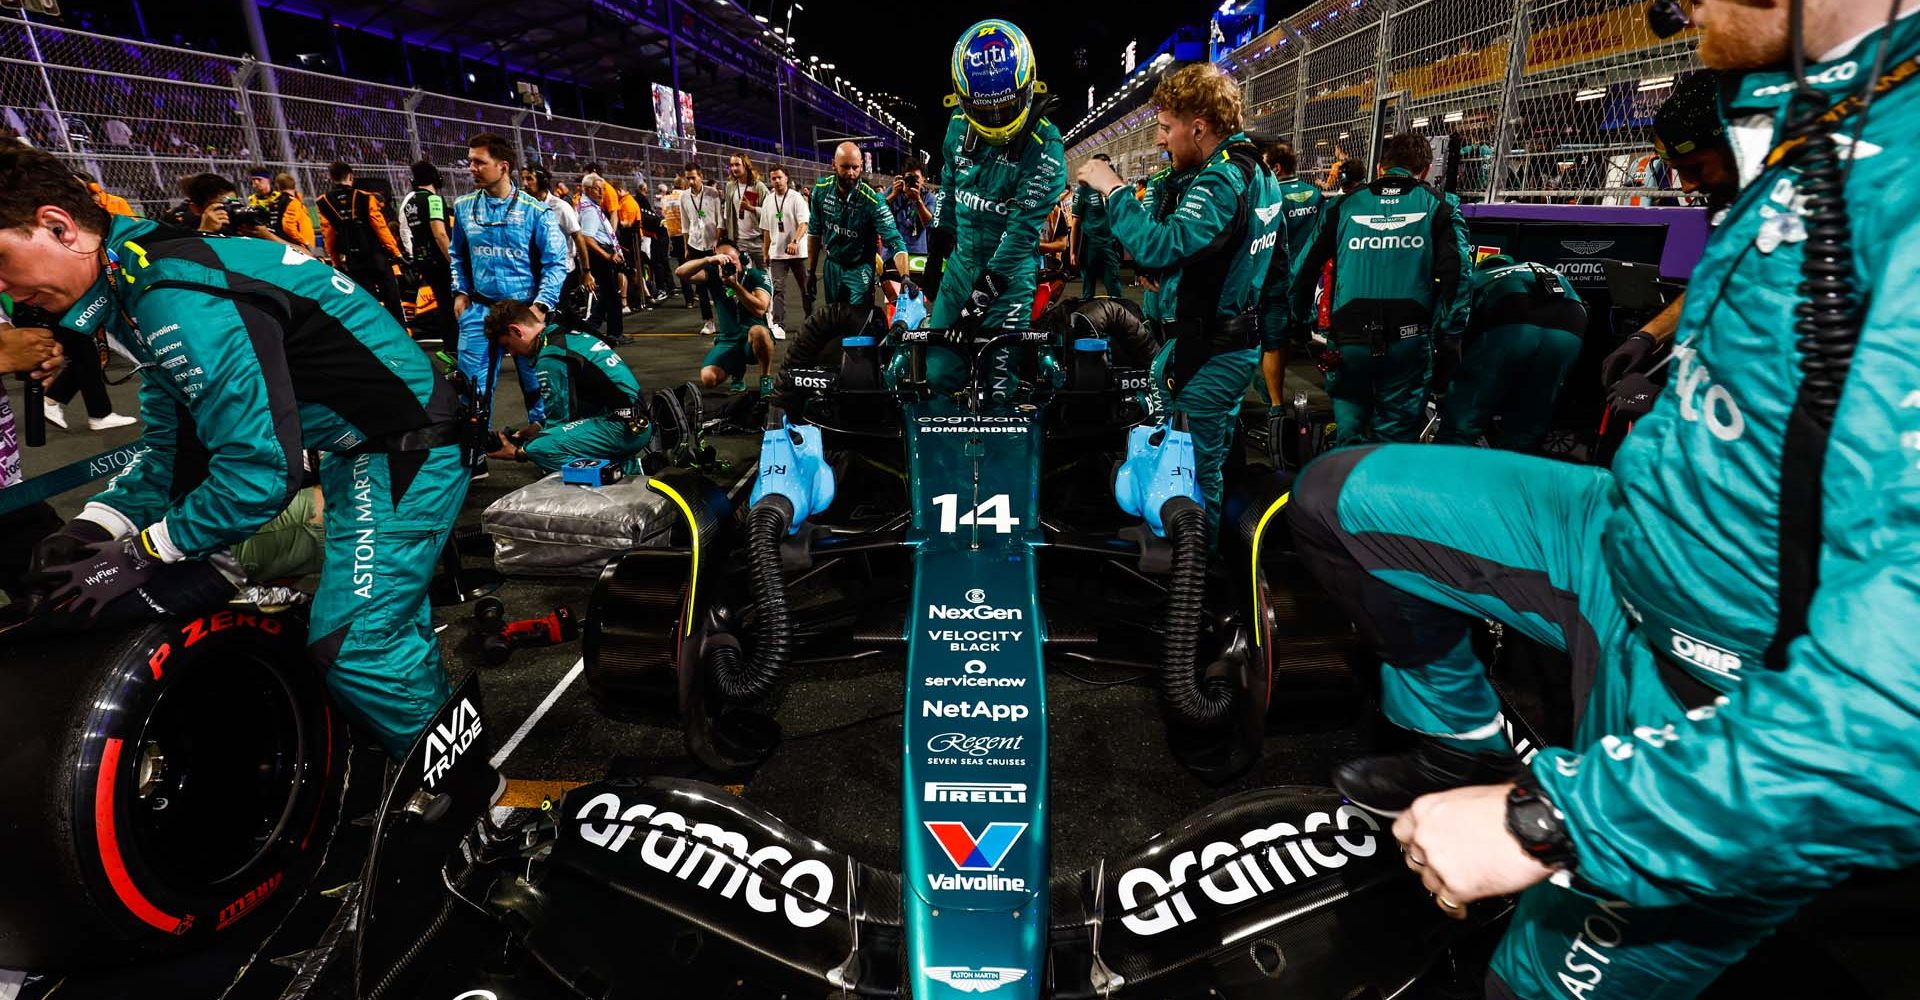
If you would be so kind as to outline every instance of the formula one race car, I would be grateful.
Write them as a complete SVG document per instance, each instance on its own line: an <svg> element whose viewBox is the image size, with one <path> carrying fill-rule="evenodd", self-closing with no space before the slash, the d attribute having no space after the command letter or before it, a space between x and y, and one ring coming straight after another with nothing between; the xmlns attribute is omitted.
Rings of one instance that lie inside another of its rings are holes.
<svg viewBox="0 0 1920 1000"><path fill-rule="evenodd" d="M1071 873L1052 870L1047 671L1050 662L1144 667L1157 672L1172 749L1202 781L1243 773L1257 752L1281 644L1259 554L1284 500L1284 483L1251 474L1223 522L1215 572L1187 434L1161 410L1145 374L1155 345L1125 305L1099 301L1054 310L1052 328L990 333L867 328L867 317L840 307L818 312L790 345L746 510L730 511L718 489L655 480L685 518L673 547L634 551L605 570L585 622L586 677L602 712L679 718L689 752L716 782L657 776L613 778L573 789L527 818L493 820L476 685L459 691L391 785L367 877L355 968L361 996L556 997L726 996L1313 997L1393 996L1415 981L1466 925L1444 920L1405 868L1383 823L1318 787L1262 788L1225 797L1128 853ZM805 660L903 655L905 683L898 872L864 863L811 839L718 783L751 772L780 742L767 701Z"/></svg>

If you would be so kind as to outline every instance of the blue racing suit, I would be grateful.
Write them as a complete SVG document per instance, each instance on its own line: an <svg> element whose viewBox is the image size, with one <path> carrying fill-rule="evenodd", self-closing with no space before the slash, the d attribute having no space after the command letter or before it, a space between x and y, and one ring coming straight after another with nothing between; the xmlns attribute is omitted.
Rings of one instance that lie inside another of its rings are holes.
<svg viewBox="0 0 1920 1000"><path fill-rule="evenodd" d="M515 187L506 198L495 198L480 190L463 195L454 202L449 237L453 292L467 295L472 303L459 317L458 365L481 392L487 392L490 408L493 379L487 359L499 359L484 335L484 321L489 305L502 300L536 302L550 310L556 305L569 269L568 246L547 206ZM545 419L533 365L516 359L519 380L527 401L529 422L538 423Z"/></svg>
<svg viewBox="0 0 1920 1000"><path fill-rule="evenodd" d="M426 599L427 585L464 499L468 478L457 439L457 394L379 301L331 267L281 244L263 240L203 237L163 229L152 221L114 216L104 242L110 265L61 320L61 326L88 335L103 332L146 371L139 391L144 432L139 453L79 514L119 537L144 530L153 552L167 564L200 557L251 537L285 508L302 485L304 448L322 451L318 471L325 497L325 561L310 618L309 640L333 698L373 732L390 754L403 755L449 693Z"/></svg>
<svg viewBox="0 0 1920 1000"><path fill-rule="evenodd" d="M1529 765L1577 847L1571 878L1528 889L1495 958L1495 972L1521 998L1669 1000L1693 996L1816 893L1859 869L1920 864L1920 672L1914 669L1912 630L1920 619L1920 187L1909 182L1919 166L1920 87L1906 83L1920 54L1920 18L1910 17L1805 72L1830 105L1862 88L1879 46L1892 46L1868 125L1843 110L1835 139L1855 156L1846 189L1862 327L1825 449L1817 539L1787 530L1787 551L1818 560L1805 631L1764 662L1779 625L1783 445L1801 379L1793 328L1810 212L1793 143L1780 143L1772 163L1753 156L1780 141L1794 77L1778 71L1729 78L1723 92L1728 122L1772 137L1734 143L1747 183L1697 265L1678 332L1673 376L1607 471L1485 449L1395 445L1330 452L1305 471L1289 512L1299 546L1322 579L1382 650L1384 711L1392 721L1475 749L1501 746L1498 702L1467 639L1472 622L1489 617L1570 655L1577 687L1589 689L1572 747L1541 750Z"/></svg>

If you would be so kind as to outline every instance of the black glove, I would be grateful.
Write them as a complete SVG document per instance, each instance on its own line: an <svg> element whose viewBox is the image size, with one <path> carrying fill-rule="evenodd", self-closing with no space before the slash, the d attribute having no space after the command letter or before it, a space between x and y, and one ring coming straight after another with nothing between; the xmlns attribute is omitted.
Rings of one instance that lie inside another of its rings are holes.
<svg viewBox="0 0 1920 1000"><path fill-rule="evenodd" d="M909 299L917 297L922 293L910 276L902 276L900 283L900 296Z"/></svg>
<svg viewBox="0 0 1920 1000"><path fill-rule="evenodd" d="M108 529L91 520L75 519L70 521L58 531L44 538L35 545L30 562L30 574L37 576L50 567L74 562L84 556L92 546L111 540L112 536Z"/></svg>
<svg viewBox="0 0 1920 1000"><path fill-rule="evenodd" d="M109 540L89 547L77 558L46 566L36 577L55 588L49 599L51 606L58 607L71 596L73 603L61 610L91 617L120 596L131 593L146 583L164 563L152 546L147 532L143 531L115 540Z"/></svg>
<svg viewBox="0 0 1920 1000"><path fill-rule="evenodd" d="M1658 345L1650 334L1643 330L1632 334L1602 360L1600 371L1602 388L1611 388L1628 372L1639 366L1657 349Z"/></svg>
<svg viewBox="0 0 1920 1000"><path fill-rule="evenodd" d="M959 323L963 326L977 325L984 317L985 313L1005 290L1005 281L993 273L983 271L976 280L966 302L962 306L959 313Z"/></svg>
<svg viewBox="0 0 1920 1000"><path fill-rule="evenodd" d="M1460 339L1456 337L1439 337L1434 344L1434 356L1431 389L1435 395L1444 395L1447 391L1454 373L1460 363L1462 347Z"/></svg>
<svg viewBox="0 0 1920 1000"><path fill-rule="evenodd" d="M1636 419L1647 414L1653 408L1661 388L1654 384L1646 374L1634 373L1620 379L1612 388L1607 401L1613 412L1628 419Z"/></svg>

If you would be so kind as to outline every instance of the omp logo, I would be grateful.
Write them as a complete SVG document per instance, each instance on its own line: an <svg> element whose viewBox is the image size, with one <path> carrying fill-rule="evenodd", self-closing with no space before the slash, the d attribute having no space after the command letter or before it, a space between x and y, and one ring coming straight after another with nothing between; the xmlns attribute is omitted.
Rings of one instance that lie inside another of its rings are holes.
<svg viewBox="0 0 1920 1000"><path fill-rule="evenodd" d="M1121 909L1131 913L1145 901L1158 900L1142 914L1123 917L1120 922L1132 933L1149 938L1198 919L1187 883L1191 872L1218 869L1195 880L1202 897L1220 907L1234 907L1303 878L1316 878L1320 870L1342 868L1350 858L1369 858L1379 850L1381 830L1376 820L1352 805L1341 805L1333 814L1317 811L1307 816L1299 829L1284 820L1245 832L1236 843L1216 840L1197 850L1184 851L1167 860L1166 875L1152 868L1132 868L1120 876L1116 887ZM1366 829L1349 836L1333 835L1310 839L1302 836L1330 826L1339 831L1353 831L1356 824Z"/></svg>
<svg viewBox="0 0 1920 1000"><path fill-rule="evenodd" d="M470 748L482 731L482 720L470 700L463 699L454 708L447 722L443 724L437 722L429 732L423 766L423 778L427 788L433 788L465 751Z"/></svg>
<svg viewBox="0 0 1920 1000"><path fill-rule="evenodd" d="M998 722L1017 722L1028 718L1032 710L1026 705L999 705L983 701L965 702L950 702L934 700L923 702L922 717L977 719Z"/></svg>
<svg viewBox="0 0 1920 1000"><path fill-rule="evenodd" d="M1026 804L1028 786L1023 783L985 782L926 782L923 787L924 802L935 802L990 804Z"/></svg>
<svg viewBox="0 0 1920 1000"><path fill-rule="evenodd" d="M593 797L575 815L582 840L611 852L618 852L644 824L649 828L640 848L641 861L649 867L732 900L744 889L747 906L764 915L779 911L794 928L811 928L824 922L833 914L817 905L834 898L834 869L813 857L796 862L789 849L775 843L753 851L745 836L710 823L697 822L690 825L685 817L672 811L657 811L653 804L643 802L626 807L618 796L608 791ZM779 885L788 891L768 895L760 872L780 872ZM604 820L605 825L595 825L590 819Z"/></svg>
<svg viewBox="0 0 1920 1000"><path fill-rule="evenodd" d="M959 871L982 872L998 870L1013 846L1029 825L1017 822L991 822L976 836L964 823L952 821L925 821L924 826L934 838L953 867Z"/></svg>
<svg viewBox="0 0 1920 1000"><path fill-rule="evenodd" d="M1731 651L1673 629L1669 648L1674 655L1687 662L1717 675L1737 680L1742 666L1741 658Z"/></svg>
<svg viewBox="0 0 1920 1000"><path fill-rule="evenodd" d="M1376 215L1351 215L1352 220L1368 228L1380 231L1392 231L1400 229L1419 221L1425 217L1425 212Z"/></svg>
<svg viewBox="0 0 1920 1000"><path fill-rule="evenodd" d="M1272 205L1259 207L1255 209L1256 214L1263 224L1269 224L1280 213L1285 206L1277 203Z"/></svg>
<svg viewBox="0 0 1920 1000"><path fill-rule="evenodd" d="M76 329L83 329L92 318L103 308L107 305L108 300L106 296L102 295L87 306L76 319L74 325Z"/></svg>
<svg viewBox="0 0 1920 1000"><path fill-rule="evenodd" d="M1346 245L1349 250L1416 249L1424 248L1426 243L1424 236L1383 236L1353 237L1349 239Z"/></svg>
<svg viewBox="0 0 1920 1000"><path fill-rule="evenodd" d="M928 605L928 614L931 618L949 620L1024 620L1024 610L1017 608L998 608L981 605L966 607L946 605Z"/></svg>
<svg viewBox="0 0 1920 1000"><path fill-rule="evenodd" d="M1615 241L1583 240L1572 240L1568 241L1561 241L1560 245L1565 249L1576 254L1587 255L1597 254L1615 245Z"/></svg>
<svg viewBox="0 0 1920 1000"><path fill-rule="evenodd" d="M926 967L923 971L928 978L948 985L961 992L968 993L984 993L996 990L1002 986L1022 980L1028 975L1028 970L1008 967Z"/></svg>
<svg viewBox="0 0 1920 1000"><path fill-rule="evenodd" d="M1828 68L1808 78L1808 82L1814 85L1842 83L1853 80L1858 75L1858 65L1852 60ZM1798 85L1794 82L1786 82L1755 89L1750 96L1757 97L1776 96L1793 92Z"/></svg>

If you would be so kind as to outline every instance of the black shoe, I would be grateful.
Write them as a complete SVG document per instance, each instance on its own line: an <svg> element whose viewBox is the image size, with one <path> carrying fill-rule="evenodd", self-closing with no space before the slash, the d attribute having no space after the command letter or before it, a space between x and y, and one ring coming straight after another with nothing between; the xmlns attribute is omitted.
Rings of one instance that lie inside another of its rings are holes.
<svg viewBox="0 0 1920 1000"><path fill-rule="evenodd" d="M1512 751L1465 752L1433 737L1416 736L1416 748L1410 753L1364 757L1336 766L1332 780L1334 787L1354 805L1383 816L1396 817L1422 795L1464 786L1505 783L1516 779L1526 768Z"/></svg>

